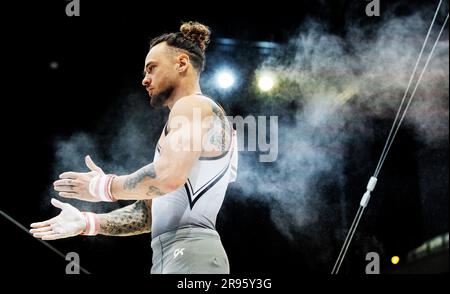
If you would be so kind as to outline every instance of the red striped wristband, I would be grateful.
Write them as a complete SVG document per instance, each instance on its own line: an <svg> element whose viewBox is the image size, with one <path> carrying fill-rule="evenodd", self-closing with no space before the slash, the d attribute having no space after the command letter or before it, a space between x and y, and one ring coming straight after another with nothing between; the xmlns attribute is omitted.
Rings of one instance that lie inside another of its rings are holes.
<svg viewBox="0 0 450 294"><path fill-rule="evenodd" d="M98 199L98 200L106 202L112 202L117 201L113 196L111 192L111 187L113 179L118 176L113 174L109 174L107 175L99 175L92 178L89 184L89 190L90 194Z"/></svg>
<svg viewBox="0 0 450 294"><path fill-rule="evenodd" d="M98 234L100 229L100 223L97 214L89 212L81 212L84 218L86 223L86 227L84 231L81 232L81 235L94 236Z"/></svg>

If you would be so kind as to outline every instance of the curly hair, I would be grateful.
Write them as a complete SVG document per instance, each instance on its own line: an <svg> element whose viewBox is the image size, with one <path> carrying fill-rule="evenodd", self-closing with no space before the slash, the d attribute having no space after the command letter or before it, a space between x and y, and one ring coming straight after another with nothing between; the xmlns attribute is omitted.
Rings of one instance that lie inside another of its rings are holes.
<svg viewBox="0 0 450 294"><path fill-rule="evenodd" d="M210 39L211 33L209 27L197 22L190 21L181 24L180 32L174 33L167 33L152 39L150 43L150 49L159 43L166 42L168 45L177 49L183 51L189 55L192 65L199 73L204 70L205 62L205 51Z"/></svg>

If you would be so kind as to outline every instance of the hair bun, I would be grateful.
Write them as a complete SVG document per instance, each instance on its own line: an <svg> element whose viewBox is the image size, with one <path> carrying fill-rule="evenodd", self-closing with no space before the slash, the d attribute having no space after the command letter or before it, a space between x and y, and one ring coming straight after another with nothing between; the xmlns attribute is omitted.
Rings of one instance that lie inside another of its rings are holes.
<svg viewBox="0 0 450 294"><path fill-rule="evenodd" d="M210 40L210 35L211 33L209 27L197 22L190 21L190 22L183 23L180 28L180 30L184 37L188 39L197 44L202 51L206 51L205 50Z"/></svg>

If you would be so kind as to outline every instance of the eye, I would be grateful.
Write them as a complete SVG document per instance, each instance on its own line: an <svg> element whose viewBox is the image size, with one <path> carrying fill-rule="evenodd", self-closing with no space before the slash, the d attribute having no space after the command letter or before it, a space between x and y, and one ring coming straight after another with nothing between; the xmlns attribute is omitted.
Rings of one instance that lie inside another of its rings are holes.
<svg viewBox="0 0 450 294"><path fill-rule="evenodd" d="M154 70L155 67L156 69L156 65L151 65L149 66L144 70L143 75L146 76L147 74L151 74Z"/></svg>

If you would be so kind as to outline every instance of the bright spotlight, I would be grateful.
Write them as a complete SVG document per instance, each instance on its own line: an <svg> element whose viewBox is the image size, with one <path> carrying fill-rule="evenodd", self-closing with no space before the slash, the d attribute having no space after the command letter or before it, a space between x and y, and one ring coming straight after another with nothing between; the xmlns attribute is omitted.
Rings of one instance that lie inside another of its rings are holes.
<svg viewBox="0 0 450 294"><path fill-rule="evenodd" d="M269 75L265 74L260 77L258 83L258 87L263 91L268 91L272 89L275 83L273 77Z"/></svg>
<svg viewBox="0 0 450 294"><path fill-rule="evenodd" d="M231 72L227 71L221 71L217 76L217 82L220 88L226 89L232 87L235 81L234 75Z"/></svg>
<svg viewBox="0 0 450 294"><path fill-rule="evenodd" d="M399 263L400 259L398 256L393 256L391 259L392 264L396 265L397 264Z"/></svg>

